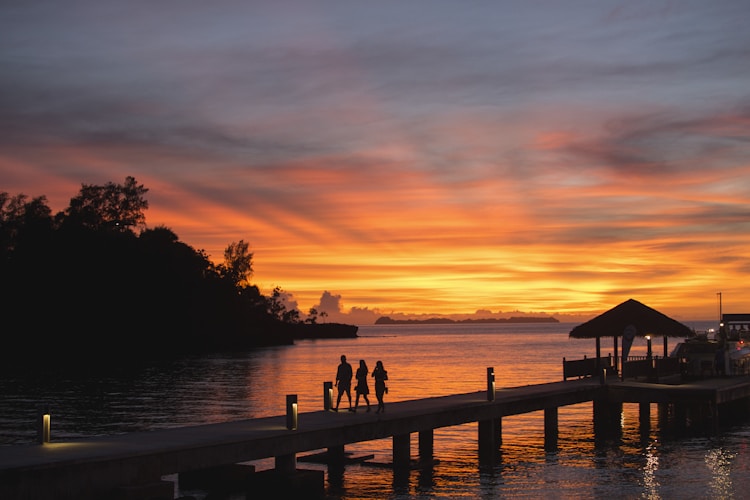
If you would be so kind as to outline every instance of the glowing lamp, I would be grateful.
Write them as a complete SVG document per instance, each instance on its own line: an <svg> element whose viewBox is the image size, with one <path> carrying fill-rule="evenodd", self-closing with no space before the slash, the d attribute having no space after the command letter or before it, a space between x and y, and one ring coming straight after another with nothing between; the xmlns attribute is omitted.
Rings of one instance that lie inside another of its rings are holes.
<svg viewBox="0 0 750 500"><path fill-rule="evenodd" d="M323 399L324 397L324 410L328 411L333 408L333 382L324 382Z"/></svg>
<svg viewBox="0 0 750 500"><path fill-rule="evenodd" d="M487 397L488 401L495 401L495 380L494 367L487 367Z"/></svg>
<svg viewBox="0 0 750 500"><path fill-rule="evenodd" d="M292 430L296 430L298 426L298 405L297 395L286 395L286 419L287 429Z"/></svg>
<svg viewBox="0 0 750 500"><path fill-rule="evenodd" d="M38 432L37 430L39 444L49 443L51 434L51 417L49 408L46 404L45 406L39 408L38 427Z"/></svg>

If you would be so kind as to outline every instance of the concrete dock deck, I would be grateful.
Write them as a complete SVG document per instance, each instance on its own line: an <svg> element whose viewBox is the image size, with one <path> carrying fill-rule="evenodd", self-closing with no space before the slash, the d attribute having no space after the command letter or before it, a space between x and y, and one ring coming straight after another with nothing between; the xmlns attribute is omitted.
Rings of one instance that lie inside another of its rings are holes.
<svg viewBox="0 0 750 500"><path fill-rule="evenodd" d="M294 464L297 453L340 448L345 444L394 437L394 462L396 458L396 440L417 432L430 432L434 429L474 422L484 423L498 421L503 417L542 410L550 411L556 428L556 412L559 407L602 399L618 402L648 402L701 401L714 405L750 396L750 377L703 380L688 384L675 385L624 382L611 378L605 382L591 378L495 390L493 401L487 391L388 403L386 413L365 412L361 407L357 413L320 411L299 413L297 430L287 430L287 415L128 434L95 437L65 442L52 441L44 444L0 447L0 499L89 498L121 486L159 481L162 476L201 470L271 457Z"/></svg>

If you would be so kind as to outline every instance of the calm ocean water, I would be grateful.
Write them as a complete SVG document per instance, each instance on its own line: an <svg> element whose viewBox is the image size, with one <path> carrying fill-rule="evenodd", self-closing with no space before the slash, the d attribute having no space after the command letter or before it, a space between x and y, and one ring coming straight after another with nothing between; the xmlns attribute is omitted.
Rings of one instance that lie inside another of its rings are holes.
<svg viewBox="0 0 750 500"><path fill-rule="evenodd" d="M36 405L48 402L52 413L52 440L59 441L86 436L148 430L284 414L285 394L298 394L300 413L322 409L323 382L333 380L340 355L345 353L354 366L364 358L371 369L380 358L389 374L388 402L482 390L486 388L486 367L494 367L498 388L562 380L562 358L575 359L594 355L594 341L568 339L568 333L576 324L471 325L402 325L361 327L358 339L303 341L293 346L273 347L241 355L192 358L114 374L74 378L58 374L40 374L0 378L0 445L11 446L34 442ZM602 446L594 446L591 403L560 408L559 451L544 452L542 412L503 418L502 460L497 466L479 469L477 457L477 424L435 430L434 454L439 461L430 471L413 471L406 477L395 477L391 469L365 464L348 465L342 476L326 477L329 498L549 498L745 498L750 490L750 421L724 429L719 436L670 437L660 430L654 408L650 435L640 433L637 405L624 405L622 439ZM348 445L346 450L357 455L374 454L373 463L391 462L391 439ZM636 341L632 354L645 353L645 341ZM259 470L273 467L273 460L254 462ZM611 338L602 342L603 355L612 351ZM697 329L714 326L711 322L688 324ZM325 466L305 463L300 467L325 470ZM417 457L417 438L412 436L413 457ZM200 497L206 492L178 491ZM661 341L653 349L661 355Z"/></svg>

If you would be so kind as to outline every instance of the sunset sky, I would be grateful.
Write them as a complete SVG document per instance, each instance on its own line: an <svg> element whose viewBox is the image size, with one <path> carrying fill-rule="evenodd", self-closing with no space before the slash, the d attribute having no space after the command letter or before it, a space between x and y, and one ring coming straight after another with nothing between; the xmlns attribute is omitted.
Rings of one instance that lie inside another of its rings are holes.
<svg viewBox="0 0 750 500"><path fill-rule="evenodd" d="M277 285L292 294L302 312L318 304L364 323L371 316L411 313L537 312L594 316L631 297L680 320L717 318L719 291L725 312L750 312L750 1L731 1L324 1L128 0L34 1L6 0L0 8L0 191L47 197L53 212L64 209L83 183L123 182L128 174L149 189L148 227L166 225L185 242L221 263L226 245L244 239L254 253L254 281L266 293Z"/></svg>

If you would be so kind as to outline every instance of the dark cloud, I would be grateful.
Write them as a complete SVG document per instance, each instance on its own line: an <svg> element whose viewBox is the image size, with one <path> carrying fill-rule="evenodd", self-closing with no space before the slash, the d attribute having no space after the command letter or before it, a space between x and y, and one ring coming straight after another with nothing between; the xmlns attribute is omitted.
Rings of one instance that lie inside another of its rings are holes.
<svg viewBox="0 0 750 500"><path fill-rule="evenodd" d="M750 121L750 113L747 107L740 105L728 112L716 112L694 117L687 116L681 110L667 109L610 121L605 128L605 135L595 140L570 144L565 147L567 153L584 160L584 164L604 167L621 172L622 177L642 179L649 178L667 178L680 172L727 167L727 163L742 164L750 158L746 144L750 140L750 136L747 132ZM718 161L706 161L718 157Z"/></svg>

